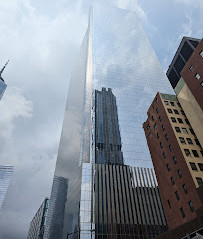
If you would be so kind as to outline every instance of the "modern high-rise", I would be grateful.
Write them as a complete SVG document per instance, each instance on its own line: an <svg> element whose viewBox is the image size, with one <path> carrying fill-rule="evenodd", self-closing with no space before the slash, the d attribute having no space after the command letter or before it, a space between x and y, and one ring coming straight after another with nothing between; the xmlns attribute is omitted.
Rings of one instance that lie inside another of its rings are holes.
<svg viewBox="0 0 203 239"><path fill-rule="evenodd" d="M46 226L46 221L49 204L49 200L50 199L46 198L45 199L38 210L31 222L30 225L27 239L43 239L45 224Z"/></svg>
<svg viewBox="0 0 203 239"><path fill-rule="evenodd" d="M178 83L174 89L177 95L179 101L187 117L190 122L193 129L198 138L200 143L203 148L203 39L202 39L185 65L180 73L181 77Z"/></svg>
<svg viewBox="0 0 203 239"><path fill-rule="evenodd" d="M3 72L5 68L8 63L9 62L7 62L0 72L0 101L2 97L7 86L5 83L5 82L1 75L2 75Z"/></svg>
<svg viewBox="0 0 203 239"><path fill-rule="evenodd" d="M155 97L148 111L148 119L143 125L153 163L164 208L166 214L169 230L177 229L172 237L162 237L165 238L181 238L187 234L199 229L203 227L201 222L203 214L203 150L196 135L191 126L176 96L175 95L163 94L158 92ZM184 226L180 228L183 224Z"/></svg>
<svg viewBox="0 0 203 239"><path fill-rule="evenodd" d="M174 90L181 77L181 75L180 74L183 68L191 56L195 49L198 45L200 41L200 39L193 38L189 37L183 37L183 38L177 50L169 67L166 74Z"/></svg>
<svg viewBox="0 0 203 239"><path fill-rule="evenodd" d="M6 194L10 181L10 180L12 176L14 168L13 166L6 166L0 165L0 210L1 208Z"/></svg>
<svg viewBox="0 0 203 239"><path fill-rule="evenodd" d="M136 14L125 10L114 8L106 8L95 4L90 11L88 28L82 43L78 59L72 72L67 101L52 190L50 200L50 204L45 231L44 239L86 238L152 238L166 230L167 226L149 152L142 125L146 118L146 110L150 105L157 90L164 92L173 92L169 82L162 69Z"/></svg>

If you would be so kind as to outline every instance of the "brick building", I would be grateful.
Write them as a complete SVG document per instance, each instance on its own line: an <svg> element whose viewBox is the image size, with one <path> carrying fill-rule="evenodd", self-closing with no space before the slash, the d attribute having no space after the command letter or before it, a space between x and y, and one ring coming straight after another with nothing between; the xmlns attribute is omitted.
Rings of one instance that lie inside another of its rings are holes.
<svg viewBox="0 0 203 239"><path fill-rule="evenodd" d="M199 142L182 108L175 95L170 95L158 93L157 94L148 111L148 119L143 125L154 167L167 220L170 231L184 224L193 220L199 216L198 212L202 207L203 203L202 202L199 188L202 188L203 174L203 152ZM199 229L199 224L197 223L191 230Z"/></svg>
<svg viewBox="0 0 203 239"><path fill-rule="evenodd" d="M199 140L201 145L203 146L203 111L202 113L203 107L203 38L196 48L191 56L188 60L180 73L181 77L174 90L175 90L179 101L186 115L190 122L192 127L196 134Z"/></svg>

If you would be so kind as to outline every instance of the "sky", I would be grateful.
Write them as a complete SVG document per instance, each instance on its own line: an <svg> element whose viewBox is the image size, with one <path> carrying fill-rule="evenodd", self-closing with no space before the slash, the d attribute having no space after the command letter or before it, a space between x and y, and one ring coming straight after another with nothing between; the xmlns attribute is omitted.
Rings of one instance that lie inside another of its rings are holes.
<svg viewBox="0 0 203 239"><path fill-rule="evenodd" d="M25 239L29 228L29 224L45 197L50 195L63 119L71 70L87 27L88 19L88 11L94 0L0 0L0 67L2 67L9 58L10 62L2 75L8 86L0 104L0 165L13 165L15 169L0 215L0 239ZM115 6L134 11L138 14L145 30L163 68L166 71L172 59L183 36L202 38L203 34L203 0L115 0L109 1L103 0L102 3L110 6Z"/></svg>

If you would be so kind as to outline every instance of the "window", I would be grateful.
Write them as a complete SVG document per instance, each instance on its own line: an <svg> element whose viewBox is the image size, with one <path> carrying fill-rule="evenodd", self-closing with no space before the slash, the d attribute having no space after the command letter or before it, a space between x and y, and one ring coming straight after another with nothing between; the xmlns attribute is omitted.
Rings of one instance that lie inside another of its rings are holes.
<svg viewBox="0 0 203 239"><path fill-rule="evenodd" d="M154 126L154 130L158 129L157 128L157 124L155 122Z"/></svg>
<svg viewBox="0 0 203 239"><path fill-rule="evenodd" d="M176 123L176 119L173 117L171 117L172 122Z"/></svg>
<svg viewBox="0 0 203 239"><path fill-rule="evenodd" d="M172 110L171 109L167 109L169 113L172 113Z"/></svg>
<svg viewBox="0 0 203 239"><path fill-rule="evenodd" d="M166 157L166 155L164 151L163 154L164 160Z"/></svg>
<svg viewBox="0 0 203 239"><path fill-rule="evenodd" d="M159 140L160 137L159 133L157 133L157 137Z"/></svg>
<svg viewBox="0 0 203 239"><path fill-rule="evenodd" d="M175 106L175 103L171 101L170 100L170 104L173 106Z"/></svg>
<svg viewBox="0 0 203 239"><path fill-rule="evenodd" d="M186 144L185 139L183 137L179 137L179 139L181 143L182 144Z"/></svg>
<svg viewBox="0 0 203 239"><path fill-rule="evenodd" d="M186 128L182 128L182 130L184 134L188 134L188 132Z"/></svg>
<svg viewBox="0 0 203 239"><path fill-rule="evenodd" d="M155 101L158 102L158 98L156 96Z"/></svg>
<svg viewBox="0 0 203 239"><path fill-rule="evenodd" d="M174 113L177 114L179 114L178 110L175 110L174 108Z"/></svg>
<svg viewBox="0 0 203 239"><path fill-rule="evenodd" d="M189 150L190 149L184 149L184 151L186 155L186 156L190 156L191 158L191 154Z"/></svg>
<svg viewBox="0 0 203 239"><path fill-rule="evenodd" d="M181 200L180 199L178 192L176 191L175 193L177 200Z"/></svg>
<svg viewBox="0 0 203 239"><path fill-rule="evenodd" d="M189 203L189 205L191 212L194 212L194 208L192 202L192 201L187 202Z"/></svg>
<svg viewBox="0 0 203 239"><path fill-rule="evenodd" d="M150 110L148 113L149 117L151 113L150 114Z"/></svg>
<svg viewBox="0 0 203 239"><path fill-rule="evenodd" d="M157 107L156 111L157 115L159 113L159 109Z"/></svg>
<svg viewBox="0 0 203 239"><path fill-rule="evenodd" d="M168 135L166 133L165 138L168 142Z"/></svg>
<svg viewBox="0 0 203 239"><path fill-rule="evenodd" d="M162 120L161 116L159 116L159 120L161 123Z"/></svg>
<svg viewBox="0 0 203 239"><path fill-rule="evenodd" d="M195 77L198 81L200 79L200 75L197 73L196 72Z"/></svg>
<svg viewBox="0 0 203 239"><path fill-rule="evenodd" d="M192 145L193 143L191 139L192 138L186 138L187 142L187 143Z"/></svg>
<svg viewBox="0 0 203 239"><path fill-rule="evenodd" d="M203 50L199 53L202 58L203 56Z"/></svg>
<svg viewBox="0 0 203 239"><path fill-rule="evenodd" d="M203 87L203 80L200 85Z"/></svg>
<svg viewBox="0 0 203 239"><path fill-rule="evenodd" d="M161 141L160 143L160 147L163 148L163 145Z"/></svg>
<svg viewBox="0 0 203 239"><path fill-rule="evenodd" d="M171 208L171 205L169 200L167 200L169 208Z"/></svg>
<svg viewBox="0 0 203 239"><path fill-rule="evenodd" d="M178 122L182 124L183 124L183 120L181 118L177 118Z"/></svg>
<svg viewBox="0 0 203 239"><path fill-rule="evenodd" d="M169 144L169 149L172 153L173 150L171 144Z"/></svg>
<svg viewBox="0 0 203 239"><path fill-rule="evenodd" d="M177 104L181 109L181 106L179 102L177 102Z"/></svg>
<svg viewBox="0 0 203 239"><path fill-rule="evenodd" d="M152 108L154 109L154 104L152 104Z"/></svg>
<svg viewBox="0 0 203 239"><path fill-rule="evenodd" d="M189 126L190 124L190 123L188 119L185 119L185 121Z"/></svg>
<svg viewBox="0 0 203 239"><path fill-rule="evenodd" d="M197 171L197 168L195 163L190 162L190 167L191 165L192 170Z"/></svg>
<svg viewBox="0 0 203 239"><path fill-rule="evenodd" d="M185 113L182 109L181 112L184 117L185 115Z"/></svg>
<svg viewBox="0 0 203 239"><path fill-rule="evenodd" d="M192 128L188 129L190 130L191 134L195 135L195 134Z"/></svg>
<svg viewBox="0 0 203 239"><path fill-rule="evenodd" d="M166 105L169 105L169 102L168 101L164 101L165 106Z"/></svg>
<svg viewBox="0 0 203 239"><path fill-rule="evenodd" d="M152 121L154 121L154 117L153 116L151 117Z"/></svg>
<svg viewBox="0 0 203 239"><path fill-rule="evenodd" d="M198 177L196 177L197 182L200 187L203 183L202 178Z"/></svg>
<svg viewBox="0 0 203 239"><path fill-rule="evenodd" d="M162 125L162 129L164 132L165 129L164 125Z"/></svg>
<svg viewBox="0 0 203 239"><path fill-rule="evenodd" d="M175 183L174 179L175 178L171 177L171 182L173 186Z"/></svg>
<svg viewBox="0 0 203 239"><path fill-rule="evenodd" d="M175 155L173 158L174 163L176 164L177 162Z"/></svg>
<svg viewBox="0 0 203 239"><path fill-rule="evenodd" d="M199 157L199 156L196 150L192 150L192 152L194 156L195 157Z"/></svg>
<svg viewBox="0 0 203 239"><path fill-rule="evenodd" d="M168 171L170 171L170 167L168 163L166 166Z"/></svg>
<svg viewBox="0 0 203 239"><path fill-rule="evenodd" d="M203 170L203 164L202 163L198 163L199 168L202 172Z"/></svg>
<svg viewBox="0 0 203 239"><path fill-rule="evenodd" d="M152 135L151 133L151 131L148 136L149 136L150 139Z"/></svg>
<svg viewBox="0 0 203 239"><path fill-rule="evenodd" d="M181 206L180 211L183 219L184 217L185 219L185 214L183 208Z"/></svg>
<svg viewBox="0 0 203 239"><path fill-rule="evenodd" d="M177 171L180 178L182 178L182 174L180 169L177 170L179 171Z"/></svg>
<svg viewBox="0 0 203 239"><path fill-rule="evenodd" d="M183 184L183 189L186 195L188 192L187 188L185 184Z"/></svg>
<svg viewBox="0 0 203 239"><path fill-rule="evenodd" d="M203 150L200 150L201 155L203 156Z"/></svg>
<svg viewBox="0 0 203 239"><path fill-rule="evenodd" d="M149 130L150 126L150 124L147 125L147 130Z"/></svg>
<svg viewBox="0 0 203 239"><path fill-rule="evenodd" d="M194 66L192 64L189 69L193 72L194 70Z"/></svg>
<svg viewBox="0 0 203 239"><path fill-rule="evenodd" d="M176 132L180 133L181 131L179 127L175 127Z"/></svg>
<svg viewBox="0 0 203 239"><path fill-rule="evenodd" d="M200 146L199 140L196 138L194 139L197 145Z"/></svg>

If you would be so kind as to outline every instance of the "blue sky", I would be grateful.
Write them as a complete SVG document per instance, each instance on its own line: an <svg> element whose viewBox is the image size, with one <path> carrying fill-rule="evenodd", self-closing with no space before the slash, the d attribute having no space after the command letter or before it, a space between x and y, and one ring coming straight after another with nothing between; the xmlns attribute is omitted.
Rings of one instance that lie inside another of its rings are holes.
<svg viewBox="0 0 203 239"><path fill-rule="evenodd" d="M15 166L15 171L0 216L0 239L26 238L29 224L45 196L49 196L53 177L63 118L71 70L87 27L88 15L88 9L92 4L93 0L43 0L0 0L0 28L1 32L0 43L0 67L10 58L9 64L3 75L8 87L0 104L0 164L10 164ZM202 38L203 34L203 0L141 0L113 0L110 5L107 0L101 1L109 6L115 6L136 11L165 72L183 36Z"/></svg>

